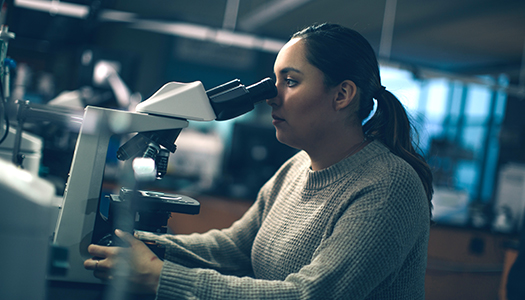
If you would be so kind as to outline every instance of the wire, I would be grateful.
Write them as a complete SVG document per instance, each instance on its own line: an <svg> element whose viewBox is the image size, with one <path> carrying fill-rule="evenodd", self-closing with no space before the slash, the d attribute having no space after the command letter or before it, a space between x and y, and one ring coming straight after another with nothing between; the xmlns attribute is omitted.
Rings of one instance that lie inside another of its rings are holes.
<svg viewBox="0 0 525 300"><path fill-rule="evenodd" d="M7 99L5 99L4 94L3 84L4 84L2 80L0 80L0 91L1 105L0 112L3 108L5 123L5 131L3 135L0 139L0 144L2 144L6 139L9 133L9 119L8 112ZM0 119L1 117L1 111L0 113Z"/></svg>
<svg viewBox="0 0 525 300"><path fill-rule="evenodd" d="M4 110L5 124L5 131L2 137L1 139L0 137L0 144L2 144L6 139L8 135L10 127L9 124L8 113L6 107L6 106L2 100L2 106Z"/></svg>

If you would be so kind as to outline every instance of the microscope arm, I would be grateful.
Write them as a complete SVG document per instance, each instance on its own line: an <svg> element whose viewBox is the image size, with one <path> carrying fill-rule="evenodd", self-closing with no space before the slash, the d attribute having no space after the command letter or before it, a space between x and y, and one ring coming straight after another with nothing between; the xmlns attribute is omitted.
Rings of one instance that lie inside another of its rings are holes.
<svg viewBox="0 0 525 300"><path fill-rule="evenodd" d="M95 224L98 217L100 194L102 187L104 171L110 138L116 134L126 134L130 133L181 129L188 126L188 121L181 119L88 106L85 110L82 124L77 141L67 184L55 231L54 242L63 247L67 247L69 254L70 268L66 277L51 278L56 280L95 283L101 282L83 268L83 261L90 257L86 247L92 243Z"/></svg>

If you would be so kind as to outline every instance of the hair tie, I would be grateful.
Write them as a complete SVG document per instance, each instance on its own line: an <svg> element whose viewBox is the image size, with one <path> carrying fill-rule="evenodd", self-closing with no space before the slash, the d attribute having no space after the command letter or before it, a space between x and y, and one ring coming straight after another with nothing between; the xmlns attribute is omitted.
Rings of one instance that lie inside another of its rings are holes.
<svg viewBox="0 0 525 300"><path fill-rule="evenodd" d="M380 97L386 89L384 86L380 86L373 94L372 96L374 99L378 99L379 95Z"/></svg>

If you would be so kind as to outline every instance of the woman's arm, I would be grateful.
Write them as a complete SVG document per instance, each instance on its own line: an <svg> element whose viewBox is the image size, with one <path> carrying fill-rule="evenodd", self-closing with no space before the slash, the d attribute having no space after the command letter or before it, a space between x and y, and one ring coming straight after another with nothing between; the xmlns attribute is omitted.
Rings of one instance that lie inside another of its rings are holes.
<svg viewBox="0 0 525 300"><path fill-rule="evenodd" d="M248 210L241 219L235 222L228 228L220 230L214 229L202 234L197 233L186 235L174 235L166 234L160 235L144 232L137 232L136 237L144 241L153 241L166 249L164 259L187 267L209 268L217 270L222 273L239 275L239 276L252 274L251 263L251 248L261 222L261 212L264 208L264 203L260 198Z"/></svg>

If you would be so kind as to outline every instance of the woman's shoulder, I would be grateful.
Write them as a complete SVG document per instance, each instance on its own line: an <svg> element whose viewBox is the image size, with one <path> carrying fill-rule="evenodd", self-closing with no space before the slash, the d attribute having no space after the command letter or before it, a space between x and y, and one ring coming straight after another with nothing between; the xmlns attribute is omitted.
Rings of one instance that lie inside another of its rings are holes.
<svg viewBox="0 0 525 300"><path fill-rule="evenodd" d="M371 173L383 174L378 178L387 177L395 178L401 175L410 177L417 176L417 174L411 165L406 161L397 155L391 152L389 148L379 141L373 141L370 146L369 153L372 156L361 166Z"/></svg>
<svg viewBox="0 0 525 300"><path fill-rule="evenodd" d="M378 141L374 141L368 151L367 159L363 159L361 164L354 170L355 180L351 182L354 187L369 191L372 194L384 200L390 197L396 198L401 197L405 200L410 201L408 198L417 198L426 199L423 184L414 168L410 164L400 157L391 152L385 145Z"/></svg>
<svg viewBox="0 0 525 300"><path fill-rule="evenodd" d="M417 218L422 224L428 224L428 202L423 185L417 173L408 162L391 152L386 146L378 141L372 148L373 155L356 170L357 175L345 183L350 186L349 191L354 191L355 198L349 198L350 202L348 204L353 208L346 213L362 213L367 214L373 211L385 213L384 217L406 219L406 223Z"/></svg>

